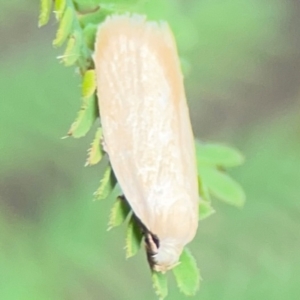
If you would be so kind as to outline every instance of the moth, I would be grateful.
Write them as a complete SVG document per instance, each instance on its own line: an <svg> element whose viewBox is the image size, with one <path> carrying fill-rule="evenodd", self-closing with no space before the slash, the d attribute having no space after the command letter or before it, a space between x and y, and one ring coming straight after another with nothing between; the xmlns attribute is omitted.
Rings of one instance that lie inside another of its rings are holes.
<svg viewBox="0 0 300 300"><path fill-rule="evenodd" d="M165 272L177 264L184 246L194 238L198 224L198 210L199 200L194 139L185 94L182 75L174 37L167 23L148 21L143 15L111 15L99 26L96 37L94 58L97 92L105 149L108 154L113 171L131 208L146 230L145 236L146 248L151 267L156 271Z"/></svg>

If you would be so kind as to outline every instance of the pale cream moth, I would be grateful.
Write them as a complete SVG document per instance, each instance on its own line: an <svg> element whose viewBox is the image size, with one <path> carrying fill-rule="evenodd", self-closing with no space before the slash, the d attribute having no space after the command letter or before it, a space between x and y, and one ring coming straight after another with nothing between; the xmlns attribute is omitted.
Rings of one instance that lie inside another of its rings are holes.
<svg viewBox="0 0 300 300"><path fill-rule="evenodd" d="M113 171L132 210L147 230L146 239L148 255L154 270L164 272L177 264L184 246L194 238L198 225L198 208L199 202L194 139L184 89L183 80L174 37L167 23L146 21L144 15L110 15L99 27L96 37L94 59L96 72L97 92L105 149L108 154Z"/></svg>

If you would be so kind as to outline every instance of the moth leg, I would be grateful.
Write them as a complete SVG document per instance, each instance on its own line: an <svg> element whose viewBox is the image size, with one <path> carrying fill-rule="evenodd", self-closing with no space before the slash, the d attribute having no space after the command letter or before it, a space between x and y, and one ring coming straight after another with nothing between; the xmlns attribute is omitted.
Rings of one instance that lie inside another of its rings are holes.
<svg viewBox="0 0 300 300"><path fill-rule="evenodd" d="M145 248L147 256L147 259L151 269L153 270L155 265L154 257L157 253L159 248L159 240L157 236L149 231L146 227L137 216L133 213L132 217L134 218L135 222L139 225L141 232L144 237L145 243ZM129 206L128 202L124 194L117 197L122 201L126 201L127 205Z"/></svg>
<svg viewBox="0 0 300 300"><path fill-rule="evenodd" d="M128 202L124 194L120 195L119 194L118 198L123 201L126 201L128 204Z"/></svg>
<svg viewBox="0 0 300 300"><path fill-rule="evenodd" d="M122 194L116 197L121 201L125 203L129 210L130 211L132 211L128 201L127 200L124 194Z"/></svg>
<svg viewBox="0 0 300 300"><path fill-rule="evenodd" d="M157 236L148 231L148 232L145 236L145 245L148 263L149 263L151 269L153 270L156 264L154 258L158 251L159 245L159 240Z"/></svg>
<svg viewBox="0 0 300 300"><path fill-rule="evenodd" d="M142 233L144 236L145 244L145 248L147 256L147 259L151 269L153 270L156 263L155 262L154 257L157 253L160 245L158 237L147 229L145 225L134 215L135 218L137 222L140 226Z"/></svg>

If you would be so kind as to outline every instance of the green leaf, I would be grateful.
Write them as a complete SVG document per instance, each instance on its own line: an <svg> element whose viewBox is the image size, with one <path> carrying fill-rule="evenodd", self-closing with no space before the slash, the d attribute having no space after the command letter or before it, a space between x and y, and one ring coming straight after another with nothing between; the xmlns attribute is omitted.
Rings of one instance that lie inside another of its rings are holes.
<svg viewBox="0 0 300 300"><path fill-rule="evenodd" d="M54 12L57 20L61 20L61 16L62 17L66 7L66 0L55 0L54 5Z"/></svg>
<svg viewBox="0 0 300 300"><path fill-rule="evenodd" d="M74 31L72 35L70 37L67 43L67 46L63 55L60 57L62 61L65 66L70 66L74 65L79 58L81 53L81 48L82 44L81 39L81 35L78 31Z"/></svg>
<svg viewBox="0 0 300 300"><path fill-rule="evenodd" d="M106 8L102 7L100 8L99 8L95 11L87 14L83 14L79 16L79 21L80 23L82 28L83 28L91 24L93 25L97 25L97 27L104 21L107 16L113 12L113 10L109 9L104 9Z"/></svg>
<svg viewBox="0 0 300 300"><path fill-rule="evenodd" d="M95 70L91 70L88 70L84 73L82 83L82 96L83 98L87 98L93 95L96 89L96 77Z"/></svg>
<svg viewBox="0 0 300 300"><path fill-rule="evenodd" d="M86 11L93 9L94 7L101 6L101 0L72 0L78 5L75 7L79 7L79 9Z"/></svg>
<svg viewBox="0 0 300 300"><path fill-rule="evenodd" d="M225 173L213 168L205 167L200 168L200 175L203 181L208 187L209 191L217 198L231 205L239 207L243 206L245 199L245 194L243 190L240 185L231 178Z"/></svg>
<svg viewBox="0 0 300 300"><path fill-rule="evenodd" d="M98 25L92 24L88 24L84 27L83 32L83 33L85 41L86 44L89 49L94 50L95 40L96 34L98 27Z"/></svg>
<svg viewBox="0 0 300 300"><path fill-rule="evenodd" d="M222 167L226 168L238 166L244 162L244 158L242 154L237 150L233 148L224 145L216 144L202 144L197 141L196 146L197 158L198 168L201 168L201 166L206 165Z"/></svg>
<svg viewBox="0 0 300 300"><path fill-rule="evenodd" d="M62 45L68 37L70 35L72 28L74 19L74 15L73 10L71 7L67 7L59 24L58 30L57 31L55 40L53 42L53 46L55 46L57 47Z"/></svg>
<svg viewBox="0 0 300 300"><path fill-rule="evenodd" d="M92 141L91 146L88 151L88 155L87 160L85 166L98 164L97 163L102 159L104 152L102 149L101 145L102 139L102 128L98 128L95 135L93 142Z"/></svg>
<svg viewBox="0 0 300 300"><path fill-rule="evenodd" d="M125 246L126 252L126 258L129 258L137 254L141 246L141 244L143 237L139 224L136 221L136 219L134 215L132 215L129 222L128 223L126 234Z"/></svg>
<svg viewBox="0 0 300 300"><path fill-rule="evenodd" d="M210 216L215 213L215 211L209 202L201 201L200 200L199 209L199 219L200 221L205 219L209 217Z"/></svg>
<svg viewBox="0 0 300 300"><path fill-rule="evenodd" d="M187 248L185 248L182 253L180 258L180 262L176 267L172 269L174 275L178 286L181 292L185 294L186 295L191 296L195 294L199 288L201 278L200 276L200 272L197 266L196 261L195 259Z"/></svg>
<svg viewBox="0 0 300 300"><path fill-rule="evenodd" d="M86 134L89 130L97 118L98 116L98 109L95 96L91 96L90 98L86 99L84 99L83 104L79 112L75 121L71 126L70 130L68 131L68 135L75 137L73 138L78 138L86 135Z"/></svg>
<svg viewBox="0 0 300 300"><path fill-rule="evenodd" d="M122 197L118 197L115 202L111 210L108 227L108 230L121 225L125 221L131 210L131 209L126 200Z"/></svg>
<svg viewBox="0 0 300 300"><path fill-rule="evenodd" d="M94 194L95 198L99 200L103 200L107 198L113 190L116 184L116 180L114 176L110 164L106 169L104 173L103 177L100 182L100 185L96 192Z"/></svg>
<svg viewBox="0 0 300 300"><path fill-rule="evenodd" d="M47 24L49 20L51 12L52 4L52 0L41 0L40 5L40 10L38 26L41 27Z"/></svg>
<svg viewBox="0 0 300 300"><path fill-rule="evenodd" d="M152 274L152 282L155 293L156 293L160 300L162 300L167 297L168 293L168 285L167 278L166 274L160 273L162 272L157 272L153 271Z"/></svg>
<svg viewBox="0 0 300 300"><path fill-rule="evenodd" d="M198 178L198 192L202 200L206 201L207 202L211 202L208 186L204 184L202 179L201 179L199 175Z"/></svg>
<svg viewBox="0 0 300 300"><path fill-rule="evenodd" d="M92 8L96 6L99 6L104 9L115 10L122 10L130 8L135 5L142 1L140 0L74 0L77 4L81 6L81 9L87 10L88 8Z"/></svg>

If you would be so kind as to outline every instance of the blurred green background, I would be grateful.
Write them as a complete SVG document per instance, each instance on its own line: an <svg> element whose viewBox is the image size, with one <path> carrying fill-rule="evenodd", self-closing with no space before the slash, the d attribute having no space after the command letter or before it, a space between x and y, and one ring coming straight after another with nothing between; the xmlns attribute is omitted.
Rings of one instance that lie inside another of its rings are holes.
<svg viewBox="0 0 300 300"><path fill-rule="evenodd" d="M222 142L236 146L246 155L246 164L230 173L244 188L247 195L247 203L241 211L214 200L217 212L214 216L200 223L198 234L190 247L200 266L203 279L200 291L193 299L213 300L256 299L300 299L300 108L299 104L300 62L300 2L296 0L221 0L167 1L149 0L144 9L150 18L167 19L174 31L185 71L185 83L195 135L201 140ZM63 52L50 46L56 30L54 17L46 28L37 29L39 1L2 0L0 14L0 256L0 300L67 299L156 299L151 286L150 274L143 251L126 262L124 256L124 228L106 232L109 210L113 200L93 201L92 195L99 183L101 167L83 168L88 147L94 133L80 140L59 138L65 135L80 106L80 79L73 68L66 69L54 58ZM169 299L186 299L178 291L171 276Z"/></svg>

